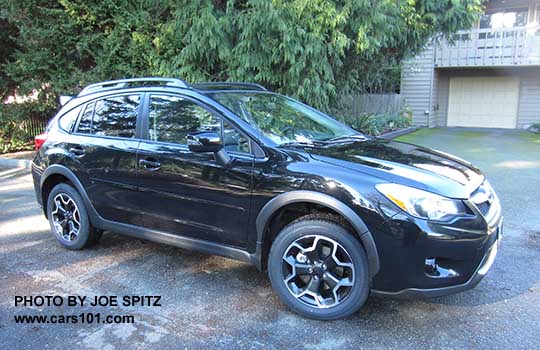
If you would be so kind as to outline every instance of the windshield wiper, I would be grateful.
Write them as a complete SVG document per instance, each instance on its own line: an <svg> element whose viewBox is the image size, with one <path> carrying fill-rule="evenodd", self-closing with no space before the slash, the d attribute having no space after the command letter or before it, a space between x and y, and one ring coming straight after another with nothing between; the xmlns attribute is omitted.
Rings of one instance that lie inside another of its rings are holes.
<svg viewBox="0 0 540 350"><path fill-rule="evenodd" d="M285 146L289 146L308 147L316 147L323 146L324 144L324 142L320 141L290 141L292 142L288 142L280 144L279 145L280 147Z"/></svg>
<svg viewBox="0 0 540 350"><path fill-rule="evenodd" d="M354 135L340 136L336 137L325 140L324 142L329 143L349 142L363 141L367 140L367 137L363 135L357 134L352 134Z"/></svg>
<svg viewBox="0 0 540 350"><path fill-rule="evenodd" d="M314 141L316 140L304 141L292 141L280 144L279 146L286 146L309 147L326 147L330 144L342 143L364 141L368 139L363 135L357 134L353 134L355 135L340 136L332 138L325 140L320 140Z"/></svg>

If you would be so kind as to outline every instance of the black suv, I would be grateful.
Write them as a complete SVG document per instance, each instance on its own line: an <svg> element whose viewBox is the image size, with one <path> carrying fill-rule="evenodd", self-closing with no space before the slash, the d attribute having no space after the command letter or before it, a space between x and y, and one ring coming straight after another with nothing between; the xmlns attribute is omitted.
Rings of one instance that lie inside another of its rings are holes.
<svg viewBox="0 0 540 350"><path fill-rule="evenodd" d="M268 272L272 285L285 304L300 314L317 319L333 319L350 315L362 306L369 294L398 297L445 295L474 287L488 271L496 255L502 227L501 209L497 196L481 172L468 162L440 152L409 144L369 137L296 100L271 92L259 85L246 83L213 83L189 85L178 79L142 78L111 81L86 86L77 96L66 102L49 124L45 133L35 138L37 151L32 167L36 195L58 241L68 249L80 249L98 241L105 230L244 261Z"/></svg>

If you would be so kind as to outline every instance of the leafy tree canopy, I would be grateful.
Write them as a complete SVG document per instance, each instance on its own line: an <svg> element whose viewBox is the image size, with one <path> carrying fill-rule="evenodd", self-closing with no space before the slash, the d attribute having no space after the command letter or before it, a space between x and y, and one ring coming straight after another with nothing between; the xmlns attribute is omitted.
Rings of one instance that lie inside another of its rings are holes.
<svg viewBox="0 0 540 350"><path fill-rule="evenodd" d="M56 0L0 0L0 26L2 30L1 75L10 81L0 86L2 90L17 87L21 94L37 89L40 93L40 103L45 107L55 107L57 95L74 92L87 83L116 78L140 76L161 76L180 77L190 82L219 80L257 82L282 93L296 97L319 108L328 108L339 93L360 90L378 74L385 74L385 69L399 63L405 56L420 51L435 33L446 35L471 26L482 9L482 0L229 0L161 0Z"/></svg>

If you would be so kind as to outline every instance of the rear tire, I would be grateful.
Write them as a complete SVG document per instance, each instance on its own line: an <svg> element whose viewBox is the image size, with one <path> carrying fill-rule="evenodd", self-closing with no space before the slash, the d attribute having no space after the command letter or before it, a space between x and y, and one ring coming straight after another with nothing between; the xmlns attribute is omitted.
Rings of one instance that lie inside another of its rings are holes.
<svg viewBox="0 0 540 350"><path fill-rule="evenodd" d="M268 261L268 273L273 287L283 302L292 310L306 317L322 320L330 320L347 317L360 309L366 301L370 290L367 257L363 247L357 239L341 225L324 217L317 218L310 215L295 221L284 228L278 235L272 245Z"/></svg>
<svg viewBox="0 0 540 350"><path fill-rule="evenodd" d="M79 250L97 243L101 237L102 231L96 229L91 225L85 205L80 195L75 188L65 183L62 183L55 186L49 194L47 201L47 214L52 232L60 244L66 248L72 250Z"/></svg>

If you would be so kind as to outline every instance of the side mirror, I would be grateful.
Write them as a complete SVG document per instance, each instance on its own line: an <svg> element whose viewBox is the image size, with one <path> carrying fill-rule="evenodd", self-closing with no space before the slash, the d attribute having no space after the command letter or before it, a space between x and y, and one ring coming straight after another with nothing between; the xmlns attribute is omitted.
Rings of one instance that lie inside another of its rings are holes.
<svg viewBox="0 0 540 350"><path fill-rule="evenodd" d="M191 133L187 135L187 141L189 150L193 152L204 153L202 152L215 153L219 151L223 148L220 136L214 132L197 132L195 133Z"/></svg>
<svg viewBox="0 0 540 350"><path fill-rule="evenodd" d="M215 132L198 132L194 133L187 134L188 147L191 152L204 153L214 153L216 160L224 166L228 165L231 161L231 159L225 150L221 141L221 137Z"/></svg>

